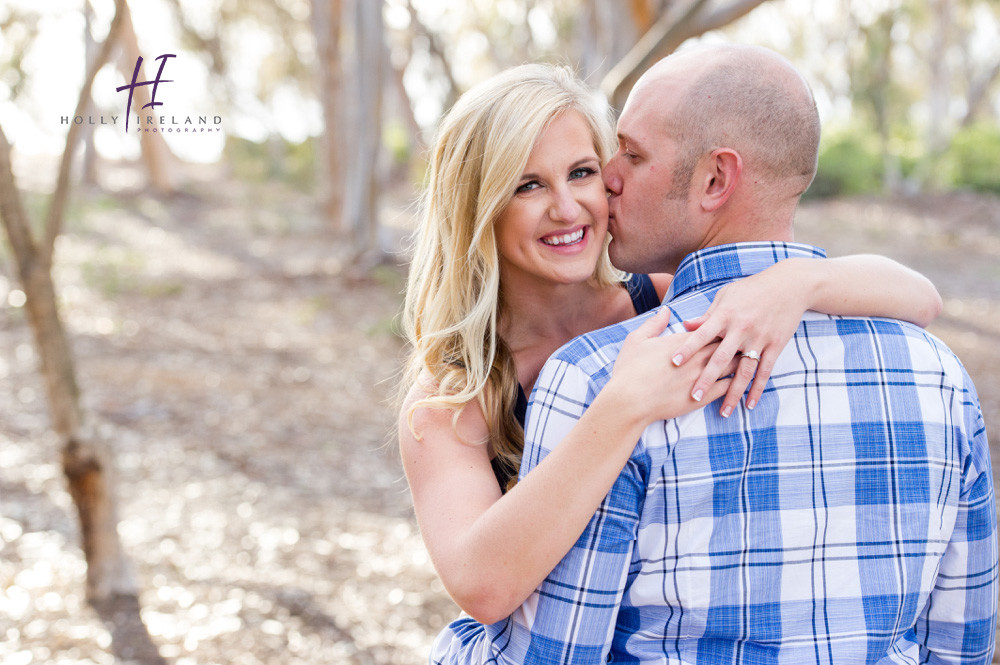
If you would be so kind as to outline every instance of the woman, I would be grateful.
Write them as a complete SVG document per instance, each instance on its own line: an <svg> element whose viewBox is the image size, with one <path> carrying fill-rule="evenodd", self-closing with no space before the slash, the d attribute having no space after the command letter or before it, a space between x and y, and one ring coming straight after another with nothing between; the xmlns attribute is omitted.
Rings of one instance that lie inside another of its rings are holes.
<svg viewBox="0 0 1000 665"><path fill-rule="evenodd" d="M445 587L462 609L484 624L498 621L518 607L571 547L610 488L646 424L680 415L725 395L721 410L725 416L736 406L756 368L754 359L732 360L736 349L764 349L747 405L760 395L773 361L793 333L805 308L846 315L885 315L927 324L941 306L935 289L920 275L880 257L855 257L800 263L790 260L723 290L696 332L658 338L667 323L666 307L627 338L610 380L572 432L532 473L505 492L516 473L523 441L522 424L515 415L548 356L573 336L629 318L658 305L670 276L624 276L612 269L606 253L607 201L600 171L610 152L612 134L608 108L594 104L592 92L563 68L528 64L505 72L469 90L446 115L439 129L407 291L404 320L412 348L399 423L400 449L423 538ZM746 313L729 303L757 303ZM876 283L886 287L877 294L863 287ZM734 379L715 380L739 368Z"/></svg>

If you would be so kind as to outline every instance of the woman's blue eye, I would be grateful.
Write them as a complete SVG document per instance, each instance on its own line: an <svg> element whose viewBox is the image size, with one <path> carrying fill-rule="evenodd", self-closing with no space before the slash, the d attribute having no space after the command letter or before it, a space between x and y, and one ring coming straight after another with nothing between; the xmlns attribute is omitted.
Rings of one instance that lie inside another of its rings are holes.
<svg viewBox="0 0 1000 665"><path fill-rule="evenodd" d="M572 170L569 177L572 179L577 179L593 175L597 173L596 169L589 167L582 167Z"/></svg>
<svg viewBox="0 0 1000 665"><path fill-rule="evenodd" d="M537 181L530 181L518 186L514 193L522 193L526 192L531 191L541 186Z"/></svg>

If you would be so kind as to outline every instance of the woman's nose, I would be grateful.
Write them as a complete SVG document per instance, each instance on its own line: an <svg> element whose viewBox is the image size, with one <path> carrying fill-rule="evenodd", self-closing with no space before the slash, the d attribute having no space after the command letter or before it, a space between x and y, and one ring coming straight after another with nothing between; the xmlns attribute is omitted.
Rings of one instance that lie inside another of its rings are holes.
<svg viewBox="0 0 1000 665"><path fill-rule="evenodd" d="M579 215L582 207L568 187L563 187L554 191L549 213L551 218L556 221L569 222L575 222Z"/></svg>

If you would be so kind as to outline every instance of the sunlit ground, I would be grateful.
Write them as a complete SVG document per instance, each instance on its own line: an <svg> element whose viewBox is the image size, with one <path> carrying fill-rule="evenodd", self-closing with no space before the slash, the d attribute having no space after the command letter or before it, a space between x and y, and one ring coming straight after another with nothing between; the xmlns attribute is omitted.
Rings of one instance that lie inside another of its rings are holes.
<svg viewBox="0 0 1000 665"><path fill-rule="evenodd" d="M401 345L393 330L402 272L390 265L367 275L345 271L345 249L313 219L311 201L293 194L193 184L188 194L163 204L140 197L117 202L99 194L88 201L83 221L69 225L57 253L64 316L77 354L85 401L117 454L122 519L119 533L135 563L146 630L161 656L177 663L414 663L422 661L432 635L455 611L435 577L411 517L407 490L389 439L393 416L385 404L393 392ZM16 350L0 362L0 663L114 663L112 632L82 599L84 571L72 506L58 467L58 443L46 434L44 398L22 309L6 304L17 287L5 278L0 296L0 346Z"/></svg>

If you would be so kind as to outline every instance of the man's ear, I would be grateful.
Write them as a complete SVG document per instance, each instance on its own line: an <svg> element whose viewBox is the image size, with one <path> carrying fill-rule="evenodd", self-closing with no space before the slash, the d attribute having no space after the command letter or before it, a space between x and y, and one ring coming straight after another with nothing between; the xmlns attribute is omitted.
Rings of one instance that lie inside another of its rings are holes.
<svg viewBox="0 0 1000 665"><path fill-rule="evenodd" d="M729 148L718 148L711 153L704 163L705 169L700 176L703 186L701 194L701 208L707 212L713 212L722 207L735 190L742 175L742 159L739 153Z"/></svg>

